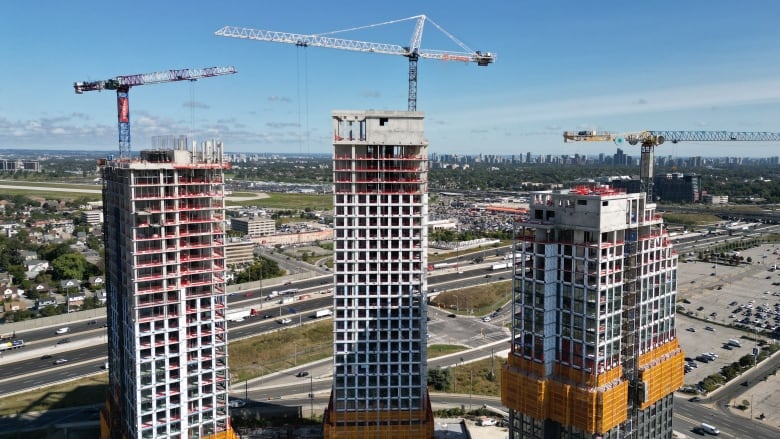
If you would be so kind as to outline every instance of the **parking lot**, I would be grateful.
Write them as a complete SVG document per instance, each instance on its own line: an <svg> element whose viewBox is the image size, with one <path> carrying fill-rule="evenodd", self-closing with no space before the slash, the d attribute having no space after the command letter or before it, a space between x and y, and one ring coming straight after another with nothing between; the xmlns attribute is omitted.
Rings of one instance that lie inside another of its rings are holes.
<svg viewBox="0 0 780 439"><path fill-rule="evenodd" d="M708 376L717 373L724 366L752 353L754 344L751 340L740 337L749 336L766 323L767 328L780 324L780 308L775 307L780 303L780 270L769 271L775 263L780 265L780 245L765 245L740 252L743 257L752 259L752 263L739 266L728 266L702 262L680 263L678 267L678 304L694 314L691 318L682 313L677 314L678 337L687 357L694 359L701 354L707 352L715 353L719 357L706 363L694 360L698 366L685 375L684 384L694 385ZM752 400L753 415L766 414L765 422L775 425L780 424L780 393L776 392L779 377L769 376L767 380L748 388L737 400ZM726 326L750 317L749 323L741 329ZM724 348L729 339L741 340L741 347ZM750 410L744 411L732 408L732 412L750 418ZM771 338L758 336L773 342ZM758 311L762 306L766 312Z"/></svg>
<svg viewBox="0 0 780 439"><path fill-rule="evenodd" d="M741 339L742 347L731 347L731 349L724 349L728 339L739 339L745 332L717 325L710 325L705 322L679 314L677 316L678 336L681 345L685 352L685 356L693 359L698 366L685 375L685 385L694 385L708 376L720 370L723 366L738 361L740 357L751 353L753 345L747 340ZM707 363L695 360L695 358L705 352L709 352L719 355L716 359ZM703 328L707 326L712 326L715 331L708 331ZM697 332L692 332L687 329L694 328Z"/></svg>
<svg viewBox="0 0 780 439"><path fill-rule="evenodd" d="M740 252L743 257L752 259L753 263L735 266L698 262L680 263L678 267L678 293L681 300L678 304L683 306L686 312L693 312L692 316L715 324L701 326L711 326L717 330L718 326L741 323L748 332L755 330L769 330L780 325L780 271L770 268L775 264L780 264L780 245L765 245ZM677 325L684 329L688 326Z"/></svg>

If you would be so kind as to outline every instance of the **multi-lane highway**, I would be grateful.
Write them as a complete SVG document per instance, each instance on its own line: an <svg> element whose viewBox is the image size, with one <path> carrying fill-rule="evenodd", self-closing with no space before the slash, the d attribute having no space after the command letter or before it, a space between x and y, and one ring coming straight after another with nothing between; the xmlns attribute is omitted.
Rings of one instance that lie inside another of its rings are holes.
<svg viewBox="0 0 780 439"><path fill-rule="evenodd" d="M59 326L26 331L17 335L25 340L25 347L19 350L4 352L0 361L0 395L8 395L99 372L105 364L106 352L105 317L93 320L68 323L69 332L65 334L55 334ZM329 276L295 282L289 285L268 287L233 294L228 299L231 308L255 308L258 312L258 316L247 318L242 322L228 322L229 340L237 340L284 328L279 322L284 317L292 320L291 325L312 321L317 310L332 307L332 298L329 292L331 285ZM461 274L454 270L429 276L430 286L443 289L480 285L503 277L510 278L510 270L490 271L491 278L485 278L487 264L463 266ZM308 295L307 300L298 300L292 303L280 305L279 298L267 300L272 290L299 289L298 297ZM65 363L53 364L60 359L66 359Z"/></svg>

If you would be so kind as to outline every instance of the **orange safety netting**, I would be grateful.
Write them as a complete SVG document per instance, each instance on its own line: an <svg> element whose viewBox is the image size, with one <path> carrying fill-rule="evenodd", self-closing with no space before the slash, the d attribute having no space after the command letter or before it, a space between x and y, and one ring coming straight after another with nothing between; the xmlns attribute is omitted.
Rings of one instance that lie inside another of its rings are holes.
<svg viewBox="0 0 780 439"><path fill-rule="evenodd" d="M603 433L622 423L627 418L628 383L620 378L621 368L616 368L598 375L584 374L578 370L563 366L555 366L556 373L562 373L558 376L545 378L533 372L538 370L538 363L516 358L510 355L509 362L503 367L501 381L502 385L501 392L502 404L537 419L550 419L565 425L570 425L594 433Z"/></svg>
<svg viewBox="0 0 780 439"><path fill-rule="evenodd" d="M650 406L659 400L679 389L684 384L684 353L681 349L660 361L652 366L640 371L640 378L643 382L645 387L645 396L640 408L644 409Z"/></svg>
<svg viewBox="0 0 780 439"><path fill-rule="evenodd" d="M332 410L332 403L325 414L323 433L324 439L359 439L363 438L390 439L398 438L403 439L434 439L434 419L432 410L429 403L427 409L401 411L397 410L389 411L361 411L339 412Z"/></svg>

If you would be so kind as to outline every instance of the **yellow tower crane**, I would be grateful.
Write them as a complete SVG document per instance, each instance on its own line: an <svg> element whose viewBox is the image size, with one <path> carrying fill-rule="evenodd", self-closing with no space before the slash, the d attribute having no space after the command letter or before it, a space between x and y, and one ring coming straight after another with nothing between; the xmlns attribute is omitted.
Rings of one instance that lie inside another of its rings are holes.
<svg viewBox="0 0 780 439"><path fill-rule="evenodd" d="M653 202L653 180L654 148L668 141L674 143L685 141L719 141L728 142L751 141L780 141L780 133L765 132L713 131L645 131L621 133L602 131L565 131L563 135L565 143L582 141L599 142L611 141L619 145L625 142L633 146L639 144L641 148L640 167L640 181L641 191L646 193L646 201Z"/></svg>

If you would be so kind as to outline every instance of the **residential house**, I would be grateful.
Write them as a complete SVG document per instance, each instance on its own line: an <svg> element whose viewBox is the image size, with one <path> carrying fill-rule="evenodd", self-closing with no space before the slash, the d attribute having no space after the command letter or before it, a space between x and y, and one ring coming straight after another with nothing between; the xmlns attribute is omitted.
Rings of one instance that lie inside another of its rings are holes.
<svg viewBox="0 0 780 439"><path fill-rule="evenodd" d="M49 261L36 259L32 259L30 260L25 260L24 264L25 268L25 274L26 278L30 280L35 278L41 273L47 271L50 267Z"/></svg>

